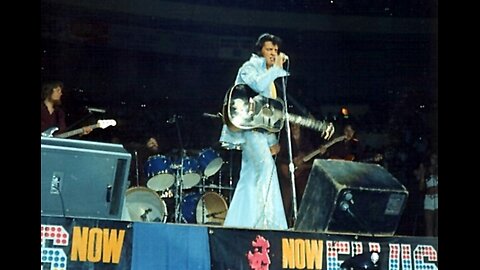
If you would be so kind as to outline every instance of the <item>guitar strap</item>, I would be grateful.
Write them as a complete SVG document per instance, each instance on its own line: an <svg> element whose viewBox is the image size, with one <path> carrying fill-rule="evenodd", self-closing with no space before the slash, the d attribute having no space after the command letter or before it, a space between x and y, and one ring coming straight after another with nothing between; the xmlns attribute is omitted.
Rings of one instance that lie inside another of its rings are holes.
<svg viewBox="0 0 480 270"><path fill-rule="evenodd" d="M270 86L271 95L273 99L276 99L277 97L277 92L276 87L274 82L272 82Z"/></svg>

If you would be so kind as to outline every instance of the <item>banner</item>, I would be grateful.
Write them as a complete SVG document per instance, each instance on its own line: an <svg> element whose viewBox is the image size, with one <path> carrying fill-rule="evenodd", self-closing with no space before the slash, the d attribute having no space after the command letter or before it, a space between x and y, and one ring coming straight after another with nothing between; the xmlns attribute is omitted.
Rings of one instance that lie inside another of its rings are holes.
<svg viewBox="0 0 480 270"><path fill-rule="evenodd" d="M305 233L289 231L284 232L278 231L216 229L210 228L210 245L212 269L219 270L233 269L238 270L316 269L329 270L336 270L341 269L340 265L365 269L369 263L372 268L367 269L410 270L438 269L438 239L423 237L360 237L348 235L330 235L315 233ZM372 253L376 258L372 262Z"/></svg>
<svg viewBox="0 0 480 270"><path fill-rule="evenodd" d="M55 217L42 216L41 221L41 270L51 270L76 269L80 270L87 269L112 269L123 270L131 269L132 230L129 222L125 222L108 220L86 219Z"/></svg>
<svg viewBox="0 0 480 270"><path fill-rule="evenodd" d="M210 256L208 234L208 227L202 226L193 226L190 224L178 224L146 223L137 222L133 224L134 228L132 264L132 270L163 269L178 269L187 270L191 269L200 270L210 270Z"/></svg>
<svg viewBox="0 0 480 270"><path fill-rule="evenodd" d="M76 269L80 270L103 269L148 270L146 269L244 270L312 269L333 270L351 267L357 269L414 270L438 270L438 238L426 237L372 237L341 234L329 234L288 231L246 230L228 228L200 226L192 224L175 224L136 222L42 216L41 223L41 269L50 270Z"/></svg>

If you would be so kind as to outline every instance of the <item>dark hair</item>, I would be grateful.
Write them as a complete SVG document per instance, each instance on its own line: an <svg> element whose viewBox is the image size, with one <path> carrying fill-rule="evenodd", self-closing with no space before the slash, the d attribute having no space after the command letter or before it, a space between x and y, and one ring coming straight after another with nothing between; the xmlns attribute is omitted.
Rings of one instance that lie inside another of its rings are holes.
<svg viewBox="0 0 480 270"><path fill-rule="evenodd" d="M48 82L43 84L42 87L42 100L46 99L48 97L52 94L54 88L60 87L63 90L64 87L63 82L59 81L51 81L53 82Z"/></svg>
<svg viewBox="0 0 480 270"><path fill-rule="evenodd" d="M259 36L255 44L254 51L254 53L258 55L259 56L261 56L261 51L263 46L265 42L269 41L278 46L280 52L281 43L282 45L282 40L278 37L274 35L268 33L264 33Z"/></svg>

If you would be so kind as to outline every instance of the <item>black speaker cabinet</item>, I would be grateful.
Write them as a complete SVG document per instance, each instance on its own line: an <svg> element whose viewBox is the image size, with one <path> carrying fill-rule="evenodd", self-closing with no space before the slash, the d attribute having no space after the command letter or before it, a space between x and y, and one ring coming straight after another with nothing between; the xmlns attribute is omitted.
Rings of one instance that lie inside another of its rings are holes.
<svg viewBox="0 0 480 270"><path fill-rule="evenodd" d="M120 220L127 186L128 171L130 166L131 156L120 144L114 144L80 140L42 137L41 142L41 213L46 215L76 217L82 217Z"/></svg>
<svg viewBox="0 0 480 270"><path fill-rule="evenodd" d="M294 226L295 230L346 233L369 235L393 235L396 230L408 197L408 190L380 165L340 160L333 160L315 159L299 209L296 222Z"/></svg>

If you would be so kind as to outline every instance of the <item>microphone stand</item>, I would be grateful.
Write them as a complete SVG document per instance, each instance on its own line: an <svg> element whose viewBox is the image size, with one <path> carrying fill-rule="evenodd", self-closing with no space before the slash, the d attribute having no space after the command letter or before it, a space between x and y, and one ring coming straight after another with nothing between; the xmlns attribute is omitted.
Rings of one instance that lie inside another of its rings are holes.
<svg viewBox="0 0 480 270"><path fill-rule="evenodd" d="M179 174L177 169L177 173L176 180L177 189L177 193L175 197L176 198L175 203L176 203L175 208L175 223L179 223L184 219L181 213L181 204L183 197L183 164L185 156L185 151L183 146L183 142L181 134L180 127L178 122L179 118L175 113L173 116L173 120L175 123L180 149L180 170Z"/></svg>
<svg viewBox="0 0 480 270"><path fill-rule="evenodd" d="M294 173L295 167L293 161L291 136L289 119L288 108L286 88L287 84L287 76L282 77L282 84L283 92L284 106L285 124L287 136L288 153L289 161L289 170L291 182L292 190L293 215L293 224L295 224L297 217L297 209L296 192L295 177ZM287 64L287 72L289 69L289 65L290 63L288 59Z"/></svg>
<svg viewBox="0 0 480 270"><path fill-rule="evenodd" d="M135 168L136 172L135 170L136 176L136 186L140 186L139 181L139 177L138 160L138 154L137 150L134 151L135 161Z"/></svg>

